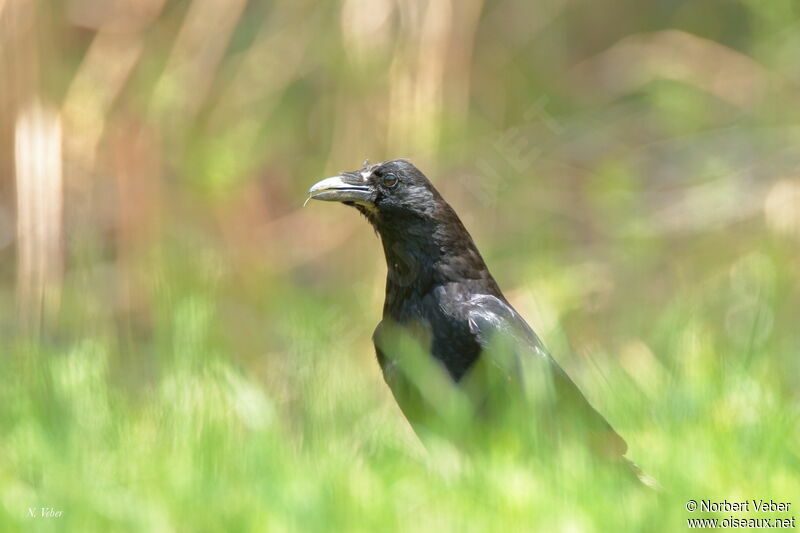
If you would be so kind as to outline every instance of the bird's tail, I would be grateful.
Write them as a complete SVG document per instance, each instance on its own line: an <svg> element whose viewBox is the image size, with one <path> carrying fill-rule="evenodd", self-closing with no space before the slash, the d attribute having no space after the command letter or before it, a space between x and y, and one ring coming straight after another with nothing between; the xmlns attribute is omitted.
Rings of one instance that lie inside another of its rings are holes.
<svg viewBox="0 0 800 533"><path fill-rule="evenodd" d="M630 470L642 484L651 489L659 492L663 490L663 488L657 480L643 471L637 464L627 458L623 458Z"/></svg>

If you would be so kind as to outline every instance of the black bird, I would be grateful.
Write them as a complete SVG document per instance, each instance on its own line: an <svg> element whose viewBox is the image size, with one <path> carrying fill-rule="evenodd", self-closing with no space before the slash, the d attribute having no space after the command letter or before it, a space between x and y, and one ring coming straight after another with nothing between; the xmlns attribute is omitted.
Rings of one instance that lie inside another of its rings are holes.
<svg viewBox="0 0 800 533"><path fill-rule="evenodd" d="M461 220L423 173L408 161L399 158L321 180L309 189L309 199L340 202L354 207L367 218L381 238L388 270L383 317L373 336L377 357L386 381L402 411L418 434L447 432L447 404L452 398L443 391L442 382L449 382L468 399L471 414L466 426L474 431L453 437L461 441L487 435L511 436L558 445L566 439L578 439L597 455L639 470L623 457L628 445L586 399L576 385L547 352L539 338L505 298ZM430 382L413 363L415 349L448 379Z"/></svg>

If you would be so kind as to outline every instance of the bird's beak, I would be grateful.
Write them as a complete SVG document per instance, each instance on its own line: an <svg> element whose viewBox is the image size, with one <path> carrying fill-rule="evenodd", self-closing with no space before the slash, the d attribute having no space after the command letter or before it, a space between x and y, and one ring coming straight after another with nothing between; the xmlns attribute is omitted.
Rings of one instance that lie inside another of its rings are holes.
<svg viewBox="0 0 800 533"><path fill-rule="evenodd" d="M372 199L373 189L363 179L360 175L354 175L345 174L337 176L331 177L322 180L313 185L308 191L309 199L328 201L349 202L368 202Z"/></svg>

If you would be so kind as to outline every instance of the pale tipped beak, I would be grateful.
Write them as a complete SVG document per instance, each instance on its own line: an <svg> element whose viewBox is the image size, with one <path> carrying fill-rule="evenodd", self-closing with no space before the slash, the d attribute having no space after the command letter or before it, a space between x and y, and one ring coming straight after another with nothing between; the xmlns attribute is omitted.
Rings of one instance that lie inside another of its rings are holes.
<svg viewBox="0 0 800 533"><path fill-rule="evenodd" d="M310 199L326 201L351 202L367 202L371 201L373 194L373 189L358 176L341 175L324 179L318 182L311 187L308 192Z"/></svg>

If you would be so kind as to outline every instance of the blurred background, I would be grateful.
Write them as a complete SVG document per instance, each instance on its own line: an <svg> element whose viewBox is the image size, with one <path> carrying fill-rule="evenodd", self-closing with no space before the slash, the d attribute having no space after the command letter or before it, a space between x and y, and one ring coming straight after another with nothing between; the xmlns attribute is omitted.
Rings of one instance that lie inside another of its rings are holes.
<svg viewBox="0 0 800 533"><path fill-rule="evenodd" d="M465 531L455 517L475 513L475 486L491 486L495 468L443 501L437 487L451 487L452 473L421 467L402 483L396 481L419 456L418 446L382 382L369 339L381 311L385 268L377 236L352 209L303 201L313 181L373 161L406 156L427 174L464 220L506 294L596 405L627 438L635 460L681 490L663 516L683 520L681 500L704 478L704 495L756 497L798 497L800 331L800 6L795 0L517 1L348 0L328 2L245 0L0 0L0 428L0 521L16 527L172 529L191 512L190 530L271 526L273 530L434 525ZM591 530L659 516L658 505L603 520L602 502L561 517L518 502L521 493L536 493L537 475L530 472L497 479L499 488L518 487L496 507L537 523ZM62 506L61 522L32 522L24 516L30 506ZM673 437L691 433L691 455ZM747 480L735 471L749 466L763 473ZM560 503L540 497L536 505L551 511Z"/></svg>

